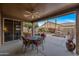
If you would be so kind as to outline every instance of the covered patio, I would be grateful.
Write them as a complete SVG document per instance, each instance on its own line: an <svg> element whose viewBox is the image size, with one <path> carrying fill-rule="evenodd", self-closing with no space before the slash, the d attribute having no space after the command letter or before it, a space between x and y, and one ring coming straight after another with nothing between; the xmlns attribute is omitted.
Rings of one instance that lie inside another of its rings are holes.
<svg viewBox="0 0 79 59"><path fill-rule="evenodd" d="M56 55L56 56L63 55L75 55L79 54L79 33L78 35L79 29L78 27L79 23L79 4L75 3L77 4L60 3L47 3L43 4L37 3L30 4L26 3L22 4L18 3L20 4L15 3L13 4L9 3L9 4L7 3L3 3L5 4L0 4L0 51L1 53L5 52L3 53L11 52L13 55L15 52L15 55L26 55L26 56L29 55L30 57L30 55L34 56L32 55L45 56L43 55L47 56L51 56ZM33 25L34 25L34 23L39 21L46 20L48 18L54 17L53 18L68 14L70 13L75 13L77 14L76 19L76 48L75 52L71 53L66 50L65 43L67 41L62 40L66 38L57 37L49 35L46 35L45 41L44 44L44 51L42 50L40 46L39 45L38 52L37 54L36 50L31 51L30 49L27 49L28 51L24 53L23 51L22 53L23 48L22 50L22 40L18 40L23 38L20 37L23 35L23 22L28 22L32 23L32 37L34 34L34 29L35 29ZM6 29L7 26L9 30ZM5 32L9 31L8 34L7 33ZM12 35L10 36L8 36L9 33L9 35ZM17 50L16 51L16 52L13 51ZM8 54L3 54L6 55ZM14 50L11 50L12 49ZM19 51L19 54L18 53Z"/></svg>

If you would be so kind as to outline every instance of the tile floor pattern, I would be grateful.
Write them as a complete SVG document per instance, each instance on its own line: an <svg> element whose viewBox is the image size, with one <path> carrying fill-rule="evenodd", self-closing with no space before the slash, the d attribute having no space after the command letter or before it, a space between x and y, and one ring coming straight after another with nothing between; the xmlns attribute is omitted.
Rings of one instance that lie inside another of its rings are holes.
<svg viewBox="0 0 79 59"><path fill-rule="evenodd" d="M3 48L2 48L0 47L1 48L0 51L0 52L4 52L5 49L9 49L10 45L12 49L9 50L13 50L14 52L13 47L17 49L19 49L19 55L17 51L16 54L13 55L26 56L75 56L76 55L75 51L72 53L67 50L65 46L66 40L66 38L57 37L55 36L47 35L47 36L43 45L44 49L43 51L41 45L38 49L38 54L36 49L33 50L30 48L27 49L26 52L23 50L22 46L22 42L20 39L18 43L18 39L17 41L13 41L5 44Z"/></svg>
<svg viewBox="0 0 79 59"><path fill-rule="evenodd" d="M55 36L47 35L47 37L46 37L43 47L44 45L44 49L43 51L41 46L40 46L37 54L36 50L34 51L30 51L29 53L29 50L26 54L25 52L25 55L29 55L30 56L31 55L32 56L36 55L34 56L76 56L75 50L73 53L72 51L72 53L67 50L65 46L66 40L66 38L57 37Z"/></svg>
<svg viewBox="0 0 79 59"><path fill-rule="evenodd" d="M72 53L67 50L65 44L67 39L65 38L58 37L54 36L48 35L46 38L44 45L44 50L43 52L40 48L39 50L44 54L48 56L71 56L76 55L75 51ZM74 41L75 41L75 40L74 39Z"/></svg>

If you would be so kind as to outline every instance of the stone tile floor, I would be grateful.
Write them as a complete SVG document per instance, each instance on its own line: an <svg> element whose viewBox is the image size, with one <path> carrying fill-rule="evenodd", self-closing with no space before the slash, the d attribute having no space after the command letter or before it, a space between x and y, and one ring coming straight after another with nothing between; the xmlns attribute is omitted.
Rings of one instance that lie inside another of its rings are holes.
<svg viewBox="0 0 79 59"><path fill-rule="evenodd" d="M16 49L16 53L12 56L75 56L76 55L75 51L73 52L72 53L67 50L65 45L66 41L66 38L57 37L55 36L47 35L47 36L43 45L44 49L45 50L42 50L42 46L41 45L38 49L38 54L36 49L32 50L33 49L29 48L25 51L23 50L22 45L22 41L21 40L17 40L9 42L7 42L3 45L5 46L0 47L0 53L1 53L5 52L3 53L7 52L12 52L13 53ZM11 53L9 54L13 55ZM18 52L17 53L17 51L18 51Z"/></svg>
<svg viewBox="0 0 79 59"><path fill-rule="evenodd" d="M48 35L45 40L44 46L44 50L43 52L40 48L39 50L44 54L48 56L73 56L74 55L75 56L76 55L75 50L73 53L68 51L66 48L65 44L67 39L65 38L58 37L54 36ZM75 43L75 40L74 41Z"/></svg>
<svg viewBox="0 0 79 59"><path fill-rule="evenodd" d="M36 50L31 51L31 49L29 53L29 51L24 54L24 55L28 56L27 55L31 56L29 55L34 56L76 56L75 50L74 52L69 52L66 48L65 44L66 42L66 38L57 37L55 36L47 35L47 36L43 45L44 49L43 51L41 45L38 50L38 54ZM75 40L74 41L75 43Z"/></svg>

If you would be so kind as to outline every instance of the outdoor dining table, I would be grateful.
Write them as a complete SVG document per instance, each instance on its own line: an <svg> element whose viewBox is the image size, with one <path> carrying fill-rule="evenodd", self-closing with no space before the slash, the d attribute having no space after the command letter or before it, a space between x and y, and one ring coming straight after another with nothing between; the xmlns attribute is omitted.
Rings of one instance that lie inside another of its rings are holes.
<svg viewBox="0 0 79 59"><path fill-rule="evenodd" d="M42 45L42 37L38 35L33 35L35 36L27 37L26 41L27 39L29 44L29 41L32 47L33 50L35 45L36 47L38 52L38 47L41 43Z"/></svg>
<svg viewBox="0 0 79 59"><path fill-rule="evenodd" d="M35 36L32 36L30 40L39 40L43 37L37 35L33 35Z"/></svg>
<svg viewBox="0 0 79 59"><path fill-rule="evenodd" d="M42 39L43 38L39 35L35 35L31 36L26 37L26 40L29 40L27 41L32 43L30 44L33 44L37 46L41 41Z"/></svg>
<svg viewBox="0 0 79 59"><path fill-rule="evenodd" d="M39 35L34 35L32 36L23 37L22 36L25 47L30 47L31 45L32 49L36 48L38 53L38 46L41 46L44 51L43 42L43 37Z"/></svg>

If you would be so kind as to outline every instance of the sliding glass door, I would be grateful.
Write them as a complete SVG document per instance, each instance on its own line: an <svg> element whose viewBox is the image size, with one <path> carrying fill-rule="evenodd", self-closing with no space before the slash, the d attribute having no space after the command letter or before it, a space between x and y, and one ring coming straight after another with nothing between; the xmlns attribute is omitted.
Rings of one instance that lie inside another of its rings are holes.
<svg viewBox="0 0 79 59"><path fill-rule="evenodd" d="M13 22L14 21L5 19L4 22L4 41L7 42L5 41L9 41L13 40Z"/></svg>
<svg viewBox="0 0 79 59"><path fill-rule="evenodd" d="M16 21L5 19L4 20L4 29L3 27L4 35L4 40L5 42L9 41L16 40L20 39L21 35L21 21Z"/></svg>

